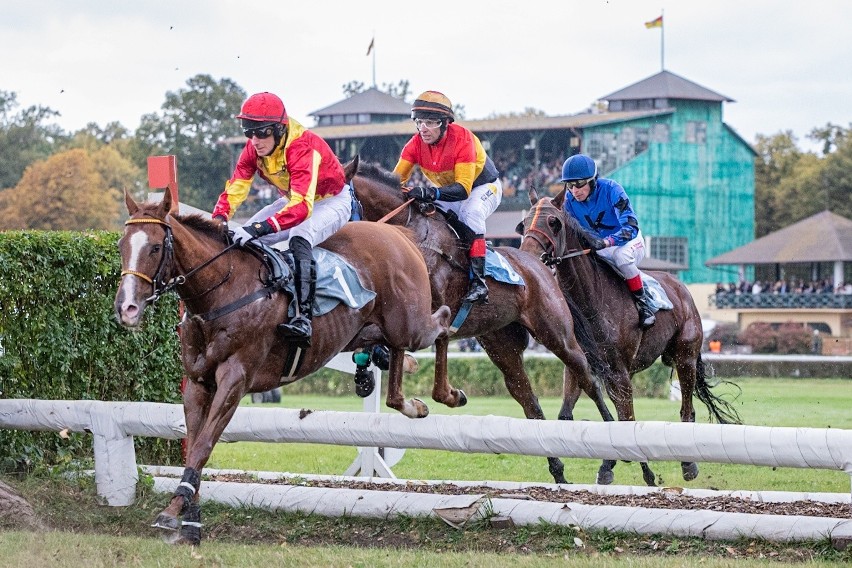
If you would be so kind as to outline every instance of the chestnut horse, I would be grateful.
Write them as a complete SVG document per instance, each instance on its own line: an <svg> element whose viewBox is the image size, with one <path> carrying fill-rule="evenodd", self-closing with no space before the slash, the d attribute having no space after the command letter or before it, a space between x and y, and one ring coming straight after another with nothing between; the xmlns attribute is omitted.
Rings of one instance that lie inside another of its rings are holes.
<svg viewBox="0 0 852 568"><path fill-rule="evenodd" d="M578 341L577 337L590 333L573 325L570 302L563 298L552 274L536 257L512 247L497 247L504 260L523 281L523 285L509 284L488 278L489 304L474 306L452 339L476 337L488 356L501 372L510 395L522 406L525 416L531 419L546 419L524 369L523 354L528 345L529 335L556 355L565 365L563 380L564 399L558 418L572 421L574 405L581 389L594 401L604 420L613 420L600 387L590 374L590 364L595 376L605 379L608 372L592 341ZM357 157L343 168L362 206L364 220L377 221L397 210L386 222L405 226L411 229L425 258L431 281L432 306L448 305L455 314L459 311L469 283L467 250L439 210L431 209L434 215L425 215L417 202L408 204L401 191L399 176L371 164L361 164ZM433 399L453 407L463 406L467 401L463 391L452 387L447 378L446 355L450 337L444 336L437 340ZM566 483L563 463L557 457L549 457L549 470L556 483Z"/></svg>
<svg viewBox="0 0 852 568"><path fill-rule="evenodd" d="M741 423L734 407L711 392L701 354L703 335L700 315L686 286L667 272L649 272L662 285L674 309L657 311L655 325L644 331L639 326L638 311L625 283L608 264L590 253L578 222L563 209L565 190L553 198L539 198L534 189L530 191L531 209L518 229L523 235L521 249L536 255L555 267L558 281L564 295L574 298L591 326L604 355L615 375L609 394L616 407L619 420L635 420L631 379L634 374L648 367L661 356L663 363L677 370L682 396L680 416L682 422L695 422L693 394L707 406L711 419L723 423ZM698 476L698 465L693 462L681 462L683 480L690 481ZM643 478L648 485L655 485L655 475L643 466ZM612 466L606 477L597 479L599 483L607 484L613 481Z"/></svg>
<svg viewBox="0 0 852 568"><path fill-rule="evenodd" d="M319 246L344 258L356 271L361 285L376 295L359 309L342 302L328 312L314 317L312 344L305 350L290 345L276 333L276 324L285 321L290 295L270 283L267 266L260 256L230 245L221 224L197 215L185 216L170 214L171 196L167 190L161 204L137 203L127 194L125 199L130 216L119 244L122 262L122 279L115 298L115 313L120 323L129 328L139 327L145 307L162 294L174 288L184 303L185 315L180 325L181 360L187 379L183 396L187 434L184 478L167 507L158 516L153 526L174 530L180 526L180 541L194 544L200 541L199 489L202 469L243 396L249 393L262 392L302 378L326 365L336 354L380 342L391 348L387 405L410 417L424 417L429 411L419 399L405 400L401 390L404 350L421 350L447 334L450 311L445 305L432 313L428 295L429 279L422 255L403 229L364 222L349 223Z"/></svg>

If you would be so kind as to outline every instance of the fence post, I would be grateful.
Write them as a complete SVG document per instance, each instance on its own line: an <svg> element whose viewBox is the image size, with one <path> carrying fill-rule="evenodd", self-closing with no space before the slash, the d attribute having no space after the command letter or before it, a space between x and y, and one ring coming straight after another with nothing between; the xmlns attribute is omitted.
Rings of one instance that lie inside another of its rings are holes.
<svg viewBox="0 0 852 568"><path fill-rule="evenodd" d="M98 495L104 497L110 506L128 506L134 502L138 475L133 436L125 434L122 428L115 420L107 407L100 408L94 407L91 415L95 469L95 478Z"/></svg>

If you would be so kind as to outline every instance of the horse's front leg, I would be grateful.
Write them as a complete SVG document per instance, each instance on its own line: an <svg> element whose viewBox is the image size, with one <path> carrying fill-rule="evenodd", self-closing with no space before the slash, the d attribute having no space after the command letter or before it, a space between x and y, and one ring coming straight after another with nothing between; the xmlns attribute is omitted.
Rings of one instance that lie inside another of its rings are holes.
<svg viewBox="0 0 852 568"><path fill-rule="evenodd" d="M444 404L452 408L463 406L467 404L467 399L465 393L460 389L456 389L451 386L448 380L448 367L447 358L449 339L446 335L437 339L435 343L435 368L434 381L432 395L433 400Z"/></svg>
<svg viewBox="0 0 852 568"><path fill-rule="evenodd" d="M179 529L184 532L183 524L189 532L198 532L198 540L200 540L200 506L198 502L198 492L200 485L200 471L189 466L187 462L182 479L169 504L163 511L159 513L152 526L158 528L175 531ZM183 395L185 419L187 433L184 446L188 448L192 446L197 435L207 418L214 395L205 387L193 381L188 381L185 386ZM183 515L183 523L179 520Z"/></svg>
<svg viewBox="0 0 852 568"><path fill-rule="evenodd" d="M402 391L402 382L405 359L405 353L404 349L396 348L391 348L390 361L388 373L388 390L386 400L386 405L400 412L404 415L410 418L421 418L427 416L429 412L427 405L417 398L406 400Z"/></svg>

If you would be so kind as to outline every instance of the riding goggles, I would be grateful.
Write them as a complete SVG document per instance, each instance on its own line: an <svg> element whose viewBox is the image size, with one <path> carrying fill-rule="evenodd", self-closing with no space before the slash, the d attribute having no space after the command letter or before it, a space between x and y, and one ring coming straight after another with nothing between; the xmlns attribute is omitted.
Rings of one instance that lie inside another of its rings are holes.
<svg viewBox="0 0 852 568"><path fill-rule="evenodd" d="M244 133L246 138L250 139L256 137L259 139L264 139L269 137L273 135L275 131L274 126L267 126L263 127L247 129L244 129Z"/></svg>
<svg viewBox="0 0 852 568"><path fill-rule="evenodd" d="M586 179L567 181L565 183L565 188L569 190L571 189L584 187L595 178L586 178Z"/></svg>
<svg viewBox="0 0 852 568"><path fill-rule="evenodd" d="M414 119L414 123L417 130L421 130L421 127L425 127L431 129L437 128L442 125L442 120L438 119L422 119L418 118Z"/></svg>

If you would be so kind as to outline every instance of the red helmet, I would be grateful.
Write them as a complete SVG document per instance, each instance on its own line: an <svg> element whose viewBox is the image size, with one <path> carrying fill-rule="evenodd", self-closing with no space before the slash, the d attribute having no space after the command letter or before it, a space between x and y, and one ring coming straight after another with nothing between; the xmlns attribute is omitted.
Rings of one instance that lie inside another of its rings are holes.
<svg viewBox="0 0 852 568"><path fill-rule="evenodd" d="M244 128L249 127L258 127L267 126L275 124L287 124L288 120L286 110L282 101L277 95L267 92L263 92L252 95L243 103L240 114L235 117L242 120Z"/></svg>

